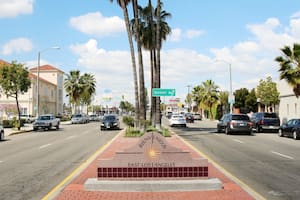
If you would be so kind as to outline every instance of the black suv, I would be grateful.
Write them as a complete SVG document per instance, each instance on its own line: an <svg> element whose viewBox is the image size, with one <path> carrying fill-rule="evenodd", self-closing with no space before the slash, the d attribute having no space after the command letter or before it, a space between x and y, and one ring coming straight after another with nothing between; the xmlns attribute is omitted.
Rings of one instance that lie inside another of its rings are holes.
<svg viewBox="0 0 300 200"><path fill-rule="evenodd" d="M262 132L266 130L278 132L278 131L280 127L280 120L277 114L273 112L272 113L268 112L258 112L253 114L251 117L251 121L253 122L253 125L257 132Z"/></svg>

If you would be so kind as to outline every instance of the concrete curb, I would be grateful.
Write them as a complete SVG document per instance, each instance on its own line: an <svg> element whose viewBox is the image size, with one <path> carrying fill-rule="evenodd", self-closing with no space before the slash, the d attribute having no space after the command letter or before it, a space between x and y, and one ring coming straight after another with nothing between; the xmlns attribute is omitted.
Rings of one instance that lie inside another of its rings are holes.
<svg viewBox="0 0 300 200"><path fill-rule="evenodd" d="M218 190L222 189L222 183L219 179L215 178L207 179L185 180L100 180L96 178L91 178L86 181L84 185L84 189L88 191L102 191L125 192L155 192L188 191L197 191Z"/></svg>

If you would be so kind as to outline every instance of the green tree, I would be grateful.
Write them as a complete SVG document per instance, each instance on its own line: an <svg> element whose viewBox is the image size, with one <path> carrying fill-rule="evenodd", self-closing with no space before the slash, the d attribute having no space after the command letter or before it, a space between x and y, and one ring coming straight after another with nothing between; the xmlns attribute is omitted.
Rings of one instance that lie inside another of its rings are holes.
<svg viewBox="0 0 300 200"><path fill-rule="evenodd" d="M204 105L209 109L209 113L210 119L213 119L213 116L212 109L215 104L217 104L218 100L219 91L218 90L219 87L211 80L207 80L200 85L201 86L196 86L192 92L194 101L199 102Z"/></svg>
<svg viewBox="0 0 300 200"><path fill-rule="evenodd" d="M248 89L244 88L240 88L242 89L239 89L234 92L235 100L234 106L240 108L245 108L245 105L246 99L249 93Z"/></svg>
<svg viewBox="0 0 300 200"><path fill-rule="evenodd" d="M134 46L132 36L133 36L132 32L130 28L129 16L128 14L127 5L132 1L130 0L117 0L117 2L122 9L124 17L127 33L129 43L130 47L131 57L132 66L134 83L135 104L135 107L137 111L138 111L140 106L139 99L139 88L137 75L137 71L135 55ZM140 113L138 112L136 112L135 115L134 125L135 127L139 127ZM110 2L113 2L113 0L110 0Z"/></svg>
<svg viewBox="0 0 300 200"><path fill-rule="evenodd" d="M293 46L294 47L284 46L281 50L283 54L284 55L276 57L275 60L279 63L280 67L279 71L280 73L280 80L284 79L293 88L294 94L295 94L297 98L300 94L300 44L295 43Z"/></svg>
<svg viewBox="0 0 300 200"><path fill-rule="evenodd" d="M18 99L20 94L23 94L27 92L31 85L31 82L28 76L29 72L27 68L25 68L23 64L17 63L17 62L13 60L11 64L4 64L0 69L0 85L2 89L2 90L7 97L10 97L15 98L18 112L18 117L19 121L18 126L18 130L20 130L21 123L20 114L19 101Z"/></svg>
<svg viewBox="0 0 300 200"><path fill-rule="evenodd" d="M125 110L127 112L133 112L134 111L134 107L133 106L130 102L126 101L121 101L120 104L119 108L123 111Z"/></svg>
<svg viewBox="0 0 300 200"><path fill-rule="evenodd" d="M85 73L82 77L80 77L82 80L83 93L81 95L81 100L83 104L87 105L87 114L88 112L88 105L90 105L93 97L96 91L96 81L93 75Z"/></svg>
<svg viewBox="0 0 300 200"><path fill-rule="evenodd" d="M81 94L83 93L83 89L82 85L83 85L79 70L72 70L67 76L65 79L64 86L67 93L67 95L69 98L70 103L72 107L72 114L76 112L77 112L77 107L80 103Z"/></svg>
<svg viewBox="0 0 300 200"><path fill-rule="evenodd" d="M230 107L229 106L228 98L229 96L229 92L225 91L220 91L219 93L219 97L218 97L220 105L222 109L222 115L228 112L229 112Z"/></svg>
<svg viewBox="0 0 300 200"><path fill-rule="evenodd" d="M266 80L261 79L256 89L256 95L259 100L260 98L260 102L268 107L275 105L279 103L279 93L277 89L276 84L277 83L273 82L271 77L267 77Z"/></svg>
<svg viewBox="0 0 300 200"><path fill-rule="evenodd" d="M257 112L257 99L255 89L252 89L246 98L245 102L245 106L250 110L248 111Z"/></svg>

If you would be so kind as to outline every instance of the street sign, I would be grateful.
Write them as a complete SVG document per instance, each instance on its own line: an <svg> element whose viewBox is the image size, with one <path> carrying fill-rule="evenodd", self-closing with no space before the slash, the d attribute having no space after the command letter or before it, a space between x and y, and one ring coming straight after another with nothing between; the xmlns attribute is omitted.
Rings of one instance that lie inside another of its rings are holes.
<svg viewBox="0 0 300 200"><path fill-rule="evenodd" d="M166 96L175 96L176 92L176 90L174 89L167 89L157 88L153 88L152 91L152 95L153 97Z"/></svg>

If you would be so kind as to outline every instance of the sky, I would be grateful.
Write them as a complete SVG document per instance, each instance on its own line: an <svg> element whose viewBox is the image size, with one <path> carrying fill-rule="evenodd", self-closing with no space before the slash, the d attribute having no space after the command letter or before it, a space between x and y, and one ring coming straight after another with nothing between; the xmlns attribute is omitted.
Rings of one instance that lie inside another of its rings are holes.
<svg viewBox="0 0 300 200"><path fill-rule="evenodd" d="M202 0L161 0L163 4L163 9L172 15L167 21L172 31L163 44L161 54L161 88L167 88L176 89L176 96L183 102L189 90L205 81L210 79L224 91L229 91L230 85L229 71L231 65L233 91L242 88L252 89L256 87L261 79L271 76L273 81L277 82L279 65L274 61L275 57L282 55L279 49L285 46L300 42L300 0L229 0L225 1L217 0L206 1ZM122 10L114 0L113 4L108 0L75 0L71 1L51 0L0 0L0 59L10 62L14 60L25 65L29 68L36 67L38 62L38 51L41 55L41 65L49 64L62 70L67 74L72 70L80 70L81 74L89 73L95 76L97 89L94 104L117 104L123 95L129 102L134 102L133 79L128 40ZM150 89L150 69L149 52L143 51L146 87ZM138 0L139 4L144 7L148 0ZM106 102L107 97L113 97L113 102ZM131 4L128 8L132 19L132 9ZM60 46L59 50L50 47ZM157 1L152 1L155 7ZM163 102L170 99L163 98Z"/></svg>

